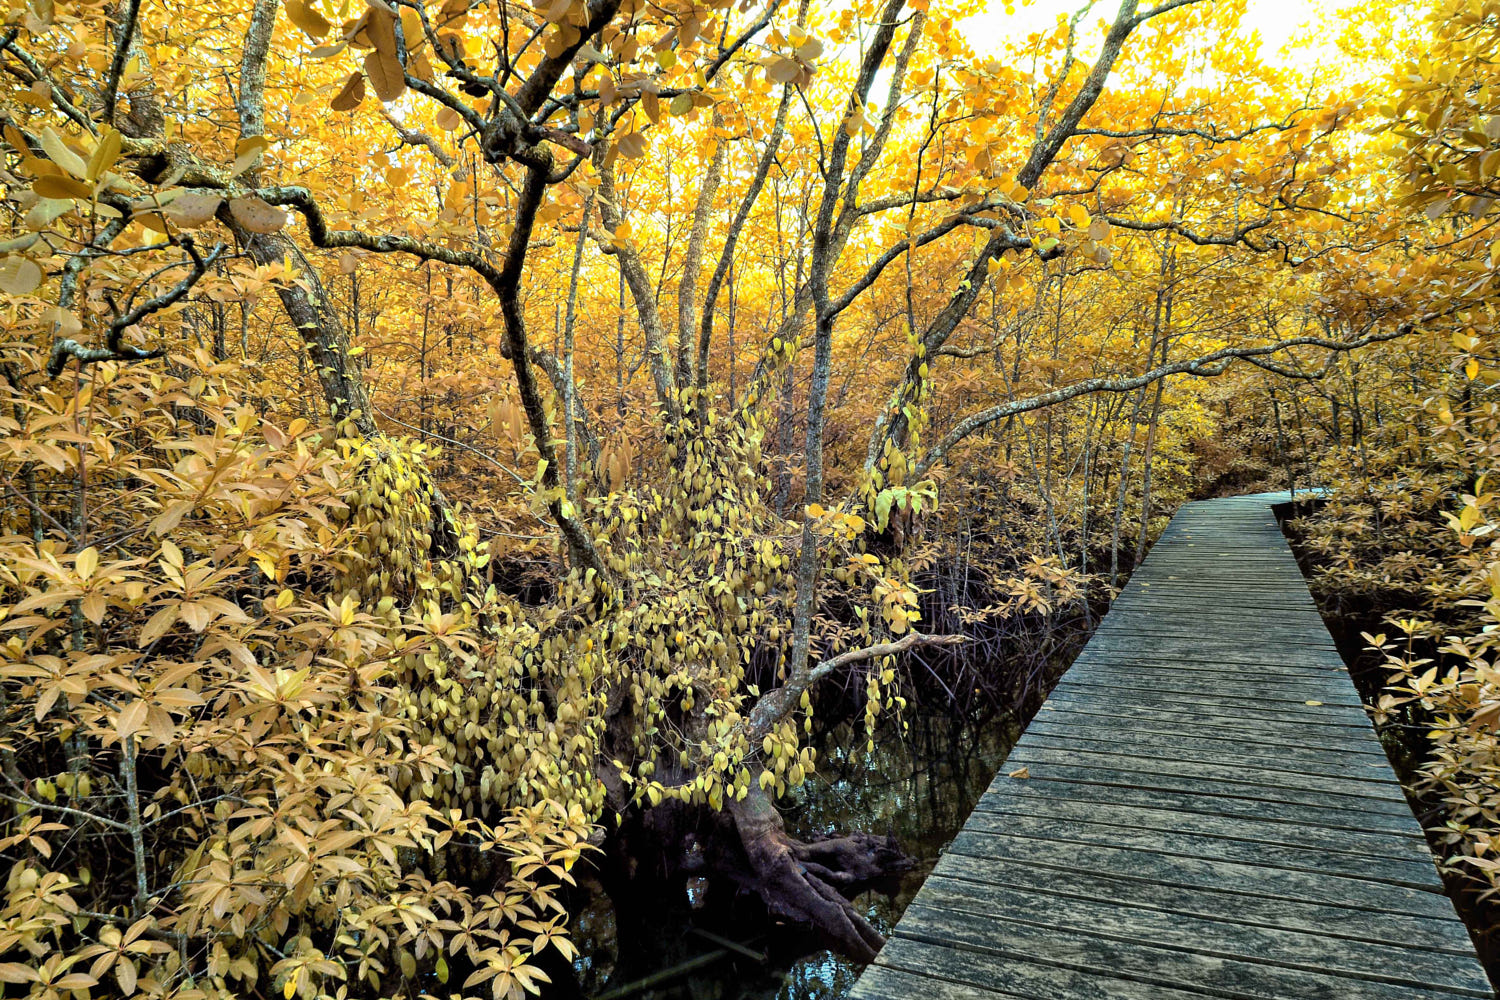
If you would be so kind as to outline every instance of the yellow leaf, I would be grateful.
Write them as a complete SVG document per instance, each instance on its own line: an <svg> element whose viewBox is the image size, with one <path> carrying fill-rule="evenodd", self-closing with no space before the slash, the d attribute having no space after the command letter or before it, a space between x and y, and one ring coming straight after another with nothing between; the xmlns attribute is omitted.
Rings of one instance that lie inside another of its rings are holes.
<svg viewBox="0 0 1500 1000"><path fill-rule="evenodd" d="M121 154L122 146L121 134L106 124L101 127L101 135L86 165L86 180L96 181L113 166Z"/></svg>
<svg viewBox="0 0 1500 1000"><path fill-rule="evenodd" d="M236 144L235 152L238 157L253 153L263 152L271 146L271 140L263 135L242 137Z"/></svg>
<svg viewBox="0 0 1500 1000"><path fill-rule="evenodd" d="M386 104L398 99L405 93L406 87L403 69L395 53L377 48L366 54L363 65L367 76L378 98Z"/></svg>
<svg viewBox="0 0 1500 1000"><path fill-rule="evenodd" d="M782 58L776 60L767 68L767 76L778 83L786 84L795 80L802 70L801 64L796 59Z"/></svg>
<svg viewBox="0 0 1500 1000"><path fill-rule="evenodd" d="M25 257L12 255L0 260L0 290L11 295L26 295L35 290L42 282L44 275L40 267L33 261Z"/></svg>
<svg viewBox="0 0 1500 1000"><path fill-rule="evenodd" d="M63 139L51 126L46 126L40 138L40 143L50 159L60 167L81 179L87 177L88 169L84 160L67 147Z"/></svg>
<svg viewBox="0 0 1500 1000"><path fill-rule="evenodd" d="M229 205L230 211L236 222L246 230L253 233L273 233L285 226L288 220L286 213L257 197L250 196L230 200Z"/></svg>
<svg viewBox="0 0 1500 1000"><path fill-rule="evenodd" d="M93 188L81 181L65 175L50 174L39 178L32 184L32 189L39 197L51 199L71 199L92 200L94 193Z"/></svg>
<svg viewBox="0 0 1500 1000"><path fill-rule="evenodd" d="M148 712L148 705L142 700L136 699L124 708L117 717L115 729L121 739L127 739L143 728L145 724Z"/></svg>
<svg viewBox="0 0 1500 1000"><path fill-rule="evenodd" d="M620 152L628 158L634 159L642 157L646 150L646 142L640 133L633 132L620 137L618 144Z"/></svg>
<svg viewBox="0 0 1500 1000"><path fill-rule="evenodd" d="M330 108L335 111L351 111L362 102L365 94L365 84L363 75L356 71L351 73L344 85L330 102Z"/></svg>
<svg viewBox="0 0 1500 1000"><path fill-rule="evenodd" d="M220 197L213 195L186 193L174 198L171 203L161 210L161 216L166 220L186 229L198 228L207 224L214 218L222 201Z"/></svg>
<svg viewBox="0 0 1500 1000"><path fill-rule="evenodd" d="M316 40L327 34L331 27L330 23L316 10L308 0L287 0L286 8L289 19L301 30L312 39Z"/></svg>

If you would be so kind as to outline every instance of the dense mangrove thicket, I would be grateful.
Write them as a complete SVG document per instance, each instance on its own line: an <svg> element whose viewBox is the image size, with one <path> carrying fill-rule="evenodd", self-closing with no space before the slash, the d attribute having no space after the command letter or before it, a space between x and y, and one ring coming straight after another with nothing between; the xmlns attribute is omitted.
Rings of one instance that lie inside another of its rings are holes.
<svg viewBox="0 0 1500 1000"><path fill-rule="evenodd" d="M600 845L649 842L681 872L715 870L853 960L872 958L882 940L847 894L906 860L874 830L809 844L787 836L776 803L818 770L814 720L831 688L854 697L867 741L920 690L904 672L1033 634L1110 596L1180 501L1196 496L1317 484L1337 491L1309 534L1330 593L1403 615L1377 637L1396 679L1382 710L1420 714L1451 864L1481 894L1500 888L1500 692L1495 309L1500 300L1500 2L1457 0L1339 8L1322 28L1337 59L1265 61L1241 22L1247 0L1080 3L1034 34L966 37L972 0L559 0L535 5L487 0L8 0L0 43L0 875L0 996L523 996L571 956L566 890Z"/></svg>

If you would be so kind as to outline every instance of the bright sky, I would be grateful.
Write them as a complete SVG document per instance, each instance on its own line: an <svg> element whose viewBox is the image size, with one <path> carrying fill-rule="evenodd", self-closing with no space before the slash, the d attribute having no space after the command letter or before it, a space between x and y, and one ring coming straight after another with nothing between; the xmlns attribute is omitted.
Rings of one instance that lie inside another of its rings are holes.
<svg viewBox="0 0 1500 1000"><path fill-rule="evenodd" d="M1315 19L1320 9L1335 9L1338 5L1334 0L1247 0L1247 11L1242 23L1247 33L1253 30L1261 35L1261 58L1267 62L1285 60L1296 62L1309 58L1309 53L1299 51L1295 43L1284 57L1280 50L1298 38L1299 31ZM1080 0L1034 0L1028 7L1017 4L1014 15L1004 14L1005 0L990 0L990 9L984 14L968 19L963 26L969 42L978 53L994 51L1006 37L1022 36L1055 23L1059 14L1069 16L1081 5ZM1108 18L1117 5L1100 1L1089 19ZM1152 0L1143 0L1142 7L1149 7Z"/></svg>

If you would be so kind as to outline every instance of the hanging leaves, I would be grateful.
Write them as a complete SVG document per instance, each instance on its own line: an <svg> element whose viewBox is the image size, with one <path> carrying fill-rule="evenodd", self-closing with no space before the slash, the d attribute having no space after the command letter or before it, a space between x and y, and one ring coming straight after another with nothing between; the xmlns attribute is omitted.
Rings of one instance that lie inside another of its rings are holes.
<svg viewBox="0 0 1500 1000"><path fill-rule="evenodd" d="M264 136L252 136L243 138L236 144L236 158L231 168L231 176L236 177L258 164L264 153L270 147L270 140Z"/></svg>
<svg viewBox="0 0 1500 1000"><path fill-rule="evenodd" d="M116 163L122 152L122 135L108 124L100 125L100 133L95 145L85 165L84 179L90 182L99 181Z"/></svg>

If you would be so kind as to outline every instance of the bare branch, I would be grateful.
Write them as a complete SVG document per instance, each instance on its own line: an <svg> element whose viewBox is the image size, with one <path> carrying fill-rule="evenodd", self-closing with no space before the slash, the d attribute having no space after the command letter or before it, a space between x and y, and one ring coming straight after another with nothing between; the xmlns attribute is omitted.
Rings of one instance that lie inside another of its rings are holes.
<svg viewBox="0 0 1500 1000"><path fill-rule="evenodd" d="M959 422L917 465L912 479L921 479L938 463L946 460L949 451L967 436L994 422L1022 413L1044 408L1087 394L1129 392L1173 375L1182 374L1204 377L1220 376L1237 358L1253 362L1295 347L1314 347L1335 352L1347 352L1377 343L1398 339L1413 333L1418 324L1410 321L1388 331L1371 334L1349 342L1309 336L1286 339L1270 344L1246 348L1225 348L1194 358L1171 362L1137 375L1119 378L1091 378L1047 392L1011 401L976 413ZM1299 373L1298 378L1313 378L1318 376Z"/></svg>
<svg viewBox="0 0 1500 1000"><path fill-rule="evenodd" d="M969 637L961 634L949 634L933 635L911 632L901 639L845 652L820 663L811 671L810 677L812 684L831 674L852 664L902 653L915 648L939 645L955 645L968 641Z"/></svg>
<svg viewBox="0 0 1500 1000"><path fill-rule="evenodd" d="M226 247L219 243L206 259L201 256L191 238L184 237L180 244L190 257L191 272L170 289L139 304L111 322L104 348L88 348L69 338L59 338L52 346L46 371L50 377L57 377L70 359L76 359L80 366L110 360L144 360L164 356L164 348L145 350L120 344L125 330L138 323L147 316L166 308L183 298L221 255Z"/></svg>

